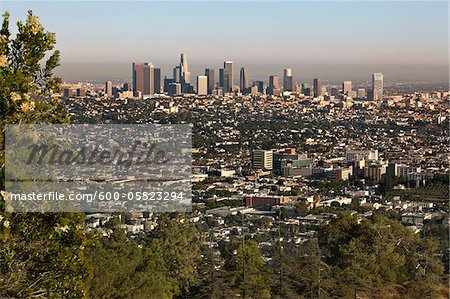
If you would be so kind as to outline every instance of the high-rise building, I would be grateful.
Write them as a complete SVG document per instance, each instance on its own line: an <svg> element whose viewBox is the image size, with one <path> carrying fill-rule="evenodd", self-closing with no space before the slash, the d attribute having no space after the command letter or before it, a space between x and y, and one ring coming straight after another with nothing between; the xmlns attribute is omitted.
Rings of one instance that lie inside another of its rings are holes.
<svg viewBox="0 0 450 299"><path fill-rule="evenodd" d="M149 63L133 63L132 68L133 86L134 96L138 96L139 91L142 96L154 94L154 68L153 64Z"/></svg>
<svg viewBox="0 0 450 299"><path fill-rule="evenodd" d="M383 74L381 73L374 73L372 76L372 100L382 100L383 98Z"/></svg>
<svg viewBox="0 0 450 299"><path fill-rule="evenodd" d="M279 84L279 80L277 75L271 75L269 78L269 86L267 92L268 90L268 94L275 95L279 95L280 93Z"/></svg>
<svg viewBox="0 0 450 299"><path fill-rule="evenodd" d="M352 82L350 81L344 81L342 85L342 93L348 95L349 92L352 91Z"/></svg>
<svg viewBox="0 0 450 299"><path fill-rule="evenodd" d="M164 80L163 86L163 90L164 92L168 92L169 84L176 83L174 80L175 79L165 77Z"/></svg>
<svg viewBox="0 0 450 299"><path fill-rule="evenodd" d="M180 71L181 83L190 83L190 73L188 67L188 63L186 54L182 53L181 56L180 67Z"/></svg>
<svg viewBox="0 0 450 299"><path fill-rule="evenodd" d="M293 91L293 83L292 70L290 69L284 69L283 83L283 87L284 91Z"/></svg>
<svg viewBox="0 0 450 299"><path fill-rule="evenodd" d="M248 72L246 68L242 67L240 70L240 87L241 93L247 93L249 88L249 85Z"/></svg>
<svg viewBox="0 0 450 299"><path fill-rule="evenodd" d="M111 81L107 81L105 84L105 94L109 97L113 96L112 95L112 83Z"/></svg>
<svg viewBox="0 0 450 299"><path fill-rule="evenodd" d="M213 68L208 68L206 69L205 70L205 76L207 76L208 94L212 94L213 89L214 91L215 85L215 72Z"/></svg>
<svg viewBox="0 0 450 299"><path fill-rule="evenodd" d="M254 84L250 89L250 94L255 95L257 95L259 93L258 88L259 90L258 86L258 84L257 86L254 82Z"/></svg>
<svg viewBox="0 0 450 299"><path fill-rule="evenodd" d="M132 78L133 90L134 96L138 96L138 92L143 92L144 78L144 63L133 63L132 66Z"/></svg>
<svg viewBox="0 0 450 299"><path fill-rule="evenodd" d="M72 97L74 93L74 89L72 88L64 88L63 91L63 96L66 97Z"/></svg>
<svg viewBox="0 0 450 299"><path fill-rule="evenodd" d="M143 95L150 95L154 94L154 68L153 64L149 63L144 66L144 90Z"/></svg>
<svg viewBox="0 0 450 299"><path fill-rule="evenodd" d="M219 88L220 86L223 90L224 86L224 69L222 68L220 69L219 70Z"/></svg>
<svg viewBox="0 0 450 299"><path fill-rule="evenodd" d="M272 88L278 88L279 86L279 80L277 75L271 75L269 78L269 87Z"/></svg>
<svg viewBox="0 0 450 299"><path fill-rule="evenodd" d="M85 97L86 95L86 89L82 87L76 89L76 93L77 97Z"/></svg>
<svg viewBox="0 0 450 299"><path fill-rule="evenodd" d="M224 92L232 92L233 90L233 61L225 61L224 63L223 80L223 84Z"/></svg>
<svg viewBox="0 0 450 299"><path fill-rule="evenodd" d="M258 87L258 91L259 93L263 93L264 91L264 82L262 81L254 81L253 85L256 85Z"/></svg>
<svg viewBox="0 0 450 299"><path fill-rule="evenodd" d="M257 169L261 169L272 170L273 168L273 154L272 150L254 150L252 154L252 164L253 168Z"/></svg>
<svg viewBox="0 0 450 299"><path fill-rule="evenodd" d="M181 67L177 66L173 68L173 79L175 83L179 83L181 82L180 73L180 68Z"/></svg>
<svg viewBox="0 0 450 299"><path fill-rule="evenodd" d="M317 97L322 95L322 84L320 79L316 78L313 81L313 88L314 96Z"/></svg>
<svg viewBox="0 0 450 299"><path fill-rule="evenodd" d="M153 92L157 94L161 93L161 69L159 68L154 68L154 76L153 80L154 84L154 90Z"/></svg>
<svg viewBox="0 0 450 299"><path fill-rule="evenodd" d="M301 90L302 94L306 95L307 96L311 96L311 87L309 83L302 83L301 86Z"/></svg>
<svg viewBox="0 0 450 299"><path fill-rule="evenodd" d="M200 95L207 95L208 93L208 77L206 76L198 76L197 79L197 94Z"/></svg>
<svg viewBox="0 0 450 299"><path fill-rule="evenodd" d="M179 83L170 83L168 86L168 94L171 96L177 95L181 94L181 84Z"/></svg>

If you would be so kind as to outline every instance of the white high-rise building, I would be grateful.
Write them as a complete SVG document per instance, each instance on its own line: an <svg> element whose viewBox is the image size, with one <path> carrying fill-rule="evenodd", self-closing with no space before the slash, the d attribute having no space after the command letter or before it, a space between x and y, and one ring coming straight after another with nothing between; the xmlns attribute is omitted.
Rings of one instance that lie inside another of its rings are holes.
<svg viewBox="0 0 450 299"><path fill-rule="evenodd" d="M252 156L252 162L253 168L258 169L272 170L273 168L273 151L271 150L254 150Z"/></svg>
<svg viewBox="0 0 450 299"><path fill-rule="evenodd" d="M198 76L197 79L197 94L200 95L207 95L208 93L208 77L206 76Z"/></svg>
<svg viewBox="0 0 450 299"><path fill-rule="evenodd" d="M381 73L374 73L372 76L372 100L376 101L378 100L382 100L383 98L383 74Z"/></svg>
<svg viewBox="0 0 450 299"><path fill-rule="evenodd" d="M181 82L184 83L190 83L190 73L189 71L187 58L186 54L182 53L181 56L180 68L180 72Z"/></svg>

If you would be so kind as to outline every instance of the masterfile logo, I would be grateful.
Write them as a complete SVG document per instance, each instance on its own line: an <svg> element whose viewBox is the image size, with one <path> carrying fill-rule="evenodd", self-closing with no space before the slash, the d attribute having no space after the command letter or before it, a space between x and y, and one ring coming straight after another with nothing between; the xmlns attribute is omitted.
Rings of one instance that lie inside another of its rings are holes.
<svg viewBox="0 0 450 299"><path fill-rule="evenodd" d="M11 211L83 211L87 212L108 211L185 211L190 209L191 179L191 125L157 125L7 125L5 134L6 142L5 179L8 203Z"/></svg>

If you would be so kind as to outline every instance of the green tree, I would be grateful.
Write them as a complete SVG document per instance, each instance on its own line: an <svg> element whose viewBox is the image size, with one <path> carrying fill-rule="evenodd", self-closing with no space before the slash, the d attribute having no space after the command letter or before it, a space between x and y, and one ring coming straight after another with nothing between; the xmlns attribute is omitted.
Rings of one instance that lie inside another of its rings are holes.
<svg viewBox="0 0 450 299"><path fill-rule="evenodd" d="M333 276L332 268L322 260L317 240L313 239L298 246L292 246L287 243L283 244L279 244L277 252L274 255L274 272L272 289L273 289L274 298L292 299L297 298L318 298L320 293L320 298L337 298L348 297L350 291L346 285L338 285L336 280Z"/></svg>
<svg viewBox="0 0 450 299"><path fill-rule="evenodd" d="M191 291L188 297L194 299L230 299L238 297L236 293L230 286L227 279L227 273L223 267L223 260L220 256L216 256L211 248L205 248L203 251L203 257L198 268L198 273L200 277L200 281Z"/></svg>
<svg viewBox="0 0 450 299"><path fill-rule="evenodd" d="M240 292L243 298L270 298L270 285L271 277L270 270L261 255L257 243L251 240L245 242L245 244L235 242L229 245L224 255L225 257L225 266L224 266L228 273L228 280L230 285L236 290Z"/></svg>
<svg viewBox="0 0 450 299"><path fill-rule="evenodd" d="M85 232L83 215L70 213L41 214L37 213L8 213L4 211L5 184L4 179L4 132L6 124L61 123L66 123L69 119L55 94L59 91L59 79L53 76L53 70L59 65L59 51L53 51L56 42L54 34L46 31L34 14L30 11L25 23L20 21L17 24L17 34L12 37L9 26L9 14L4 12L0 35L0 166L0 189L1 193L0 210L0 297L38 297L77 298L86 296L85 282L89 279L89 265L85 259L85 247L90 241Z"/></svg>
<svg viewBox="0 0 450 299"><path fill-rule="evenodd" d="M31 123L67 123L69 119L64 109L55 93L60 92L60 79L53 76L53 71L59 64L60 51L56 50L52 52L56 43L55 34L45 30L35 15L29 10L27 19L25 23L20 21L17 23L18 31L13 40L9 27L9 14L4 12L2 27L0 31L0 85L1 121L2 127L6 124Z"/></svg>
<svg viewBox="0 0 450 299"><path fill-rule="evenodd" d="M158 225L150 234L146 239L146 246L157 248L163 253L164 265L168 272L168 277L177 281L179 288L177 295L184 295L188 293L190 288L198 283L198 275L196 266L200 261L200 256L199 249L200 239L194 226L181 214L176 213L168 214L162 213L158 215Z"/></svg>
<svg viewBox="0 0 450 299"><path fill-rule="evenodd" d="M321 229L319 235L321 246L324 250L327 263L335 268L336 276L339 284L351 285L356 290L365 291L398 284L412 285L408 283L414 281L416 286L425 282L430 286L439 284L442 278L443 266L438 257L438 243L431 239L422 239L411 230L395 220L391 220L384 216L376 214L370 218L359 221L348 214L342 214L340 217Z"/></svg>
<svg viewBox="0 0 450 299"><path fill-rule="evenodd" d="M175 279L170 277L163 258L163 253L159 247L149 244L146 246L140 246L134 241L128 240L124 232L118 228L114 228L111 236L101 238L100 240L88 248L87 256L95 267L93 267L93 277L89 287L89 298L172 298L179 290L178 283Z"/></svg>

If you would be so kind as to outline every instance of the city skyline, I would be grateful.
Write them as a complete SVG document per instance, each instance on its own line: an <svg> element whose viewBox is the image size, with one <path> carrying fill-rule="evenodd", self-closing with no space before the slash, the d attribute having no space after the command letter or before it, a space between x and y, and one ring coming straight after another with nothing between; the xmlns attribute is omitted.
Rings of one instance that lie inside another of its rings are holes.
<svg viewBox="0 0 450 299"><path fill-rule="evenodd" d="M161 69L154 66L152 62L133 62L131 75L132 79L132 85L127 82L121 82L121 86L112 87L112 81L105 81L104 94L108 97L116 96L120 98L129 97L131 93L135 98L143 98L150 97L156 94L166 93L170 96L183 94L212 95L220 96L226 94L257 95L263 93L273 96L280 96L285 92L317 97L324 95L333 97L339 94L339 89L334 85L322 85L322 80L318 78L313 78L313 88L306 82L294 84L292 69L283 69L282 84L277 74L269 74L269 82L264 91L264 81L256 80L250 82L248 76L248 70L242 66L239 71L239 85L234 84L233 77L233 61L225 61L219 71L219 79L216 81L214 68L205 68L204 75L200 75L191 81L190 76L188 60L186 53L180 53L180 63L173 68L172 77L161 78ZM357 83L357 89L353 91L353 82L346 80L342 82L341 95L353 98L369 98L375 101L380 101L384 99L384 75L380 73L373 73L371 88L366 90L365 86ZM74 93L75 88L66 86L63 90L65 96Z"/></svg>
<svg viewBox="0 0 450 299"><path fill-rule="evenodd" d="M208 3L176 2L161 3L149 2L130 2L124 10L122 2L60 2L55 2L50 6L42 2L5 2L1 9L10 11L12 24L23 17L28 9L32 9L46 27L57 34L57 47L62 53L62 62L56 73L66 80L129 80L129 63L135 61L149 61L161 68L162 76L171 76L173 65L181 51L189 56L191 79L201 75L207 67L219 69L223 61L232 60L237 69L244 67L249 70L249 80L266 80L268 74L276 74L283 79L283 69L290 68L294 73L294 83L318 77L328 80L371 81L366 75L375 72L382 72L389 81L414 80L448 82L448 10L445 2L422 3L418 2L384 3L356 2L290 2L274 3L270 2ZM101 16L88 13L100 7L104 10ZM83 19L75 17L83 11ZM433 18L423 17L432 14ZM225 22L229 18L234 21Z"/></svg>

